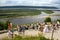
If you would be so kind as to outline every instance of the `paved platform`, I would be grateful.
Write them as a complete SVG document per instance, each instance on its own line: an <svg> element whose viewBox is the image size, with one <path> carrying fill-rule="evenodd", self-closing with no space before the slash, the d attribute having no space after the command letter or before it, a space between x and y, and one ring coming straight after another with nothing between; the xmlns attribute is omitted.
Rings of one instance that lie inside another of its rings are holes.
<svg viewBox="0 0 60 40"><path fill-rule="evenodd" d="M37 35L41 32L40 31L36 30L26 30L25 32L25 36L39 36ZM54 32L54 39L56 40L56 39L60 40L60 30L56 30L58 31ZM50 39L51 37L51 32L47 33L43 33L43 34L45 37ZM0 39L4 38L8 36L7 33L2 33L4 34L0 34ZM18 35L18 32L16 31L13 33Z"/></svg>

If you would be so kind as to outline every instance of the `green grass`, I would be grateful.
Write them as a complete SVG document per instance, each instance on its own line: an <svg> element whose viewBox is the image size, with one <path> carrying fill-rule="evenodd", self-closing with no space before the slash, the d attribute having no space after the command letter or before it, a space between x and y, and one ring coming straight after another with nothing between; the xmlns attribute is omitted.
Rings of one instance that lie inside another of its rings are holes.
<svg viewBox="0 0 60 40"><path fill-rule="evenodd" d="M51 40L50 39L43 37L45 36L40 35L37 37L38 36L33 37L35 36L25 36L27 37L16 36L15 38L9 40ZM4 38L6 39L2 39L4 40L8 40L10 39Z"/></svg>
<svg viewBox="0 0 60 40"><path fill-rule="evenodd" d="M49 10L44 10L42 11L48 14L55 13L53 11Z"/></svg>

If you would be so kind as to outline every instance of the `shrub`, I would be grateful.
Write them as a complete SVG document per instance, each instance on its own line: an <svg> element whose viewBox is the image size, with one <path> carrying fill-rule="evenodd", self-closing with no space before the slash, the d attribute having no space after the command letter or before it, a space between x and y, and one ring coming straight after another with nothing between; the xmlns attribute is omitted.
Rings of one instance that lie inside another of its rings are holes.
<svg viewBox="0 0 60 40"><path fill-rule="evenodd" d="M8 29L8 19L5 24L5 25L4 29Z"/></svg>
<svg viewBox="0 0 60 40"><path fill-rule="evenodd" d="M5 22L7 23L1 22L0 23L0 30L3 30L8 29L8 21Z"/></svg>
<svg viewBox="0 0 60 40"><path fill-rule="evenodd" d="M46 22L51 22L51 18L49 17L48 17L43 21Z"/></svg>
<svg viewBox="0 0 60 40"><path fill-rule="evenodd" d="M56 20L60 22L60 19L58 19Z"/></svg>
<svg viewBox="0 0 60 40"><path fill-rule="evenodd" d="M4 22L0 22L0 30L3 30L5 25L5 23Z"/></svg>

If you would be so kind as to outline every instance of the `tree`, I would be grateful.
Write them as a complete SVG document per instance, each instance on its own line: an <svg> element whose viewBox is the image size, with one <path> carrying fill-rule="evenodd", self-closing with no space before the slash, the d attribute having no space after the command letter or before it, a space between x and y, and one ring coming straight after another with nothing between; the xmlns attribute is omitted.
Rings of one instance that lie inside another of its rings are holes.
<svg viewBox="0 0 60 40"><path fill-rule="evenodd" d="M49 17L48 17L43 21L46 22L51 22L51 18Z"/></svg>
<svg viewBox="0 0 60 40"><path fill-rule="evenodd" d="M3 30L8 29L8 21L5 22L7 23L1 22L0 23L0 30Z"/></svg>
<svg viewBox="0 0 60 40"><path fill-rule="evenodd" d="M3 30L5 25L5 23L4 22L0 22L0 30Z"/></svg>
<svg viewBox="0 0 60 40"><path fill-rule="evenodd" d="M60 19L58 19L56 20L60 22Z"/></svg>
<svg viewBox="0 0 60 40"><path fill-rule="evenodd" d="M8 19L5 24L5 25L4 29L8 29L8 21L9 23Z"/></svg>

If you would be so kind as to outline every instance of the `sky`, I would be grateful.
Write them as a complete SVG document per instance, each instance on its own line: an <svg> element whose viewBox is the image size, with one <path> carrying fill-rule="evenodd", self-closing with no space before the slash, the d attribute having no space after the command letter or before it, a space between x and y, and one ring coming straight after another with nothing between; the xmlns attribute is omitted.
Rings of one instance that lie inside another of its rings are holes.
<svg viewBox="0 0 60 40"><path fill-rule="evenodd" d="M60 5L60 0L0 0L0 6L15 6L19 5L32 6L54 6L59 7Z"/></svg>

